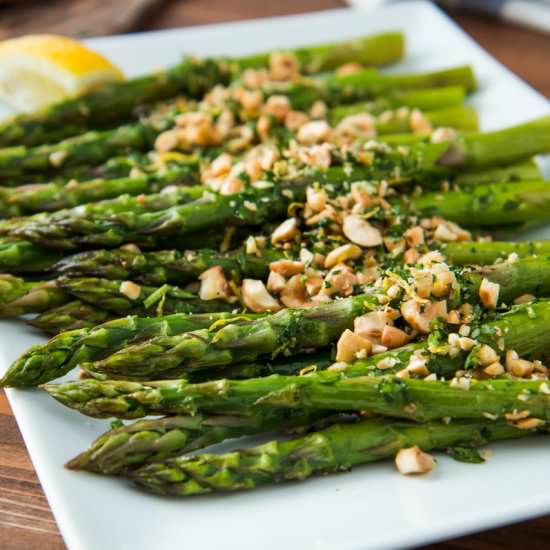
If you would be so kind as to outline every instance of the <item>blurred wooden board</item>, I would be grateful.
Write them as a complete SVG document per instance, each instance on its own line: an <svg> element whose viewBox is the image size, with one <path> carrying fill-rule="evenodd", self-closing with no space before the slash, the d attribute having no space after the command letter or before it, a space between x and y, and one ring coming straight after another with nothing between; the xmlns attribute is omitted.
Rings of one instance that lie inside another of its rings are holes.
<svg viewBox="0 0 550 550"><path fill-rule="evenodd" d="M0 6L0 39L26 34L47 32L79 37L105 35L128 32L134 29L154 10L159 9L164 0L33 0L19 1ZM0 0L1 5L6 0Z"/></svg>

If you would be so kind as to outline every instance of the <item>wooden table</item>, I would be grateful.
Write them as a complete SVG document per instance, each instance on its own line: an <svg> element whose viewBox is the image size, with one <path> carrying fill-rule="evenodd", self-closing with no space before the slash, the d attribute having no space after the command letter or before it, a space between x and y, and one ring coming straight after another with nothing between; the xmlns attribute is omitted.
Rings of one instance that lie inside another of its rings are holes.
<svg viewBox="0 0 550 550"><path fill-rule="evenodd" d="M0 392L0 550L61 550L65 547L38 481L4 394ZM451 12L452 16L484 47L515 72L548 97L550 97L550 72L548 68L548 54L550 50L550 36L498 23L492 20ZM230 0L182 0L167 2L148 18L146 29L154 29L304 12L339 7L344 4L338 0L295 0L291 3L278 0ZM550 546L550 516L427 547L423 550L448 549L474 549L493 550L528 548L532 550L548 550ZM38 26L36 30L45 31L50 29ZM25 32L32 30L25 26Z"/></svg>

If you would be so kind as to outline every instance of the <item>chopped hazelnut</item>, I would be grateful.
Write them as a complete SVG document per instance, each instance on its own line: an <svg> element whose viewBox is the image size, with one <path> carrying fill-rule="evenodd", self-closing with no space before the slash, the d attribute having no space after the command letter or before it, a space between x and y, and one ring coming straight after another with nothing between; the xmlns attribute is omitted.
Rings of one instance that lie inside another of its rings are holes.
<svg viewBox="0 0 550 550"><path fill-rule="evenodd" d="M271 238L272 243L275 244L281 242L285 242L290 240L294 238L298 233L298 227L296 218L289 218L279 225L273 232Z"/></svg>
<svg viewBox="0 0 550 550"><path fill-rule="evenodd" d="M345 236L354 243L364 247L372 247L379 246L383 241L381 233L377 228L371 225L368 221L357 215L348 215L344 217L342 229Z"/></svg>
<svg viewBox="0 0 550 550"><path fill-rule="evenodd" d="M430 139L432 143L442 143L451 141L455 139L457 135L455 128L445 127L439 127L434 130L431 135Z"/></svg>
<svg viewBox="0 0 550 550"><path fill-rule="evenodd" d="M286 307L293 308L299 308L310 307L314 304L308 300L308 295L306 289L306 287L301 275L293 275L285 285L280 294L280 300Z"/></svg>
<svg viewBox="0 0 550 550"><path fill-rule="evenodd" d="M500 284L491 282L488 279L484 278L480 285L479 292L479 296L482 303L486 308L496 308L498 301L499 294L500 288Z"/></svg>
<svg viewBox="0 0 550 550"><path fill-rule="evenodd" d="M486 344L482 345L477 354L478 360L482 366L487 366L499 360L499 357L496 351L491 347Z"/></svg>
<svg viewBox="0 0 550 550"><path fill-rule="evenodd" d="M307 202L305 203L309 206L313 212L321 212L325 208L327 200L327 196L326 192L322 189L316 189L313 187L308 187L306 193Z"/></svg>
<svg viewBox="0 0 550 550"><path fill-rule="evenodd" d="M270 54L269 63L269 73L272 80L279 81L287 81L297 79L300 75L299 64L295 55L289 52L274 52Z"/></svg>
<svg viewBox="0 0 550 550"><path fill-rule="evenodd" d="M354 361L359 351L364 350L368 353L370 353L372 346L371 342L360 336L348 329L345 329L337 343L337 348L336 361L341 362L350 363Z"/></svg>
<svg viewBox="0 0 550 550"><path fill-rule="evenodd" d="M269 114L281 121L283 121L290 110L290 103L287 97L283 95L271 95L267 100L264 106L264 110L266 114Z"/></svg>
<svg viewBox="0 0 550 550"><path fill-rule="evenodd" d="M435 462L432 456L422 451L418 446L401 449L396 453L395 462L397 468L400 473L405 475L416 474L424 474L429 472L434 468Z"/></svg>
<svg viewBox="0 0 550 550"><path fill-rule="evenodd" d="M360 247L354 244L346 244L332 250L326 257L325 262L325 268L329 269L340 263L344 263L348 260L358 259L362 254L362 251Z"/></svg>
<svg viewBox="0 0 550 550"><path fill-rule="evenodd" d="M270 295L262 281L250 279L244 279L242 283L242 298L244 303L247 308L255 312L260 313L268 311L277 311L281 309L280 304Z"/></svg>
<svg viewBox="0 0 550 550"><path fill-rule="evenodd" d="M483 368L483 372L489 376L499 376L505 372L505 370L503 366L500 362L496 361Z"/></svg>
<svg viewBox="0 0 550 550"><path fill-rule="evenodd" d="M309 119L308 115L304 112L291 110L287 114L285 118L285 127L294 132L298 131L301 127L308 123Z"/></svg>
<svg viewBox="0 0 550 550"><path fill-rule="evenodd" d="M267 282L267 288L270 292L279 293L284 287L286 283L286 278L280 274L274 271L271 271L268 277Z"/></svg>
<svg viewBox="0 0 550 550"><path fill-rule="evenodd" d="M121 284L119 289L120 293L124 295L131 300L136 300L139 298L142 289L141 286L131 281L123 281Z"/></svg>
<svg viewBox="0 0 550 550"><path fill-rule="evenodd" d="M301 273L304 271L305 267L304 263L300 261L295 261L284 259L272 262L269 265L271 272L275 272L285 277Z"/></svg>
<svg viewBox="0 0 550 550"><path fill-rule="evenodd" d="M393 326L386 325L383 329L381 337L381 341L382 345L390 349L396 348L404 345L408 343L410 339L409 335L405 332Z"/></svg>
<svg viewBox="0 0 550 550"><path fill-rule="evenodd" d="M220 266L215 266L208 269L199 276L201 283L199 293L200 300L226 299L230 297L230 293L229 286L222 267Z"/></svg>
<svg viewBox="0 0 550 550"><path fill-rule="evenodd" d="M420 304L414 300L408 300L403 303L401 307L401 312L405 320L415 329L426 334L430 332L430 325L433 320L439 317L446 318L447 313L445 301L434 302L430 302L427 304Z"/></svg>
<svg viewBox="0 0 550 550"><path fill-rule="evenodd" d="M313 120L302 125L297 132L297 138L299 142L305 145L312 145L320 143L327 140L330 134L331 129L327 122L323 120Z"/></svg>

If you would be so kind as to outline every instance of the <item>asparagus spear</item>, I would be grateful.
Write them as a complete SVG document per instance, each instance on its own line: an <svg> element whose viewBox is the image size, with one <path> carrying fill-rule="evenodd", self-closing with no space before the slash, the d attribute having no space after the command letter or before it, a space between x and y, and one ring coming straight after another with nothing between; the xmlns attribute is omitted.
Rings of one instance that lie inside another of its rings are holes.
<svg viewBox="0 0 550 550"><path fill-rule="evenodd" d="M396 369L406 367L413 354L421 352L426 355L428 367L434 372L449 377L451 373L464 366L468 353L463 351L451 358L448 354L448 347L439 345L431 353L432 345L428 342L412 344L358 361L342 371L326 371L310 373L306 376L284 376L278 375L246 380L219 380L198 384L190 384L185 380L140 382L121 380L91 380L45 385L45 390L65 405L93 417L139 418L150 414L193 414L199 411L226 412L248 411L255 406L310 407L347 410L371 410L389 415L400 416L411 414L443 416L454 416L462 418L481 418L484 412L500 415L505 407L506 411L530 409L533 416L547 418L550 413L550 396L543 394L544 386L541 381L494 380L490 382L475 382L477 391L471 393L446 382L430 383L420 380L386 377L384 384L380 384L378 365L385 359L391 359ZM550 318L550 302L546 301L519 307L493 321L485 323L471 333L480 343L490 345L496 349L515 349L520 356L536 357L550 350L550 337L546 328ZM418 389L418 398L422 400L414 411L412 406L402 410L409 395L409 387ZM535 402L523 403L522 389L532 396ZM483 396L494 392L497 397L485 402ZM141 357L136 357L135 371L139 374ZM437 395L442 401L431 401L429 395ZM452 414L443 412L454 402ZM431 387L440 388L440 392L428 393ZM486 384L497 384L493 390ZM170 355L165 355L166 362L171 360ZM388 392L382 391L387 382ZM420 388L426 388L426 393L421 393Z"/></svg>
<svg viewBox="0 0 550 550"><path fill-rule="evenodd" d="M7 274L0 274L0 317L13 317L23 315L27 313L41 312L57 306L66 302L68 298L66 293L62 289L58 288L54 281L46 282L28 282Z"/></svg>
<svg viewBox="0 0 550 550"><path fill-rule="evenodd" d="M116 155L122 155L135 149L140 150L145 150L150 148L158 132L154 130L152 126L142 123L120 126L112 130L96 131L91 131L55 144L38 146L32 148L21 146L0 149L0 172L4 178L11 178L15 179L26 173L48 173L60 167L68 168L84 164L98 164Z"/></svg>
<svg viewBox="0 0 550 550"><path fill-rule="evenodd" d="M262 280L269 274L269 263L284 258L285 254L275 249L266 248L260 257L246 253L244 249L223 253L210 249L204 249L183 251L171 250L144 252L135 247L122 247L117 249L88 251L66 257L51 267L51 271L73 277L78 276L86 276L103 277L107 279L128 279L152 285L168 283L181 283L195 280L203 272L212 266L221 266L225 273L235 278L248 277Z"/></svg>
<svg viewBox="0 0 550 550"><path fill-rule="evenodd" d="M547 181L535 181L533 182L523 182L477 185L465 190L455 191L445 193L435 192L426 193L411 198L409 204L412 211L424 216L437 215L455 222L465 227L500 227L535 224L549 220L550 188Z"/></svg>
<svg viewBox="0 0 550 550"><path fill-rule="evenodd" d="M227 83L230 77L230 64L225 60L200 60L189 58L169 69L123 82L111 83L77 98L70 98L36 113L20 115L3 123L0 127L0 146L19 145L34 145L57 140L61 136L73 135L85 127L94 127L128 118L136 107L181 94L190 97L200 98L205 92L216 84ZM302 63L302 70L307 72L309 65L325 70L334 68L334 63L357 61L367 64L383 64L399 59L403 52L403 36L398 33L386 33L335 45L316 46L292 51ZM270 58L266 53L231 60L234 69L264 67Z"/></svg>
<svg viewBox="0 0 550 550"><path fill-rule="evenodd" d="M497 263L467 271L462 274L463 292L465 298L471 301L478 299L480 286L484 278L500 285L498 304L510 304L512 300L524 294L532 294L538 297L550 297L550 257L529 256L517 261Z"/></svg>
<svg viewBox="0 0 550 550"><path fill-rule="evenodd" d="M513 164L480 170L467 171L456 174L452 180L453 183L459 186L465 186L476 185L480 183L503 182L510 182L527 180L540 180L544 179L543 175L538 165L532 158L526 161L521 161Z"/></svg>
<svg viewBox="0 0 550 550"><path fill-rule="evenodd" d="M462 106L466 95L464 87L459 86L449 86L420 90L390 91L386 94L371 101L367 102L361 102L349 105L337 105L332 108L329 113L329 119L333 124L341 120L347 116L353 115L365 111L375 115L379 115L386 111L397 109L401 107L415 108L424 111L428 111Z"/></svg>
<svg viewBox="0 0 550 550"><path fill-rule="evenodd" d="M398 32L387 32L374 35L369 35L355 38L349 41L309 46L290 50L286 50L294 56L299 63L301 71L307 74L333 70L346 63L356 63L367 66L383 65L394 62L402 58L405 46L403 34ZM240 71L251 68L262 68L269 65L271 53L259 53L233 60L233 64L237 65Z"/></svg>
<svg viewBox="0 0 550 550"><path fill-rule="evenodd" d="M142 286L131 283L131 291L125 291L125 281L112 280L93 278L77 278L61 277L56 280L57 287L74 297L107 310L119 313L136 313L144 315L161 315L175 313L201 313L230 312L240 307L238 303L229 303L223 300L202 300L195 294L184 290L178 287L166 284L161 287Z"/></svg>
<svg viewBox="0 0 550 550"><path fill-rule="evenodd" d="M23 178L30 173L47 173L60 168L66 169L97 164L105 161L114 155L122 155L132 151L144 151L153 148L155 140L160 133L174 126L178 108L172 108L167 113L131 124L124 125L112 130L91 131L58 143L31 148L19 147L0 149L0 174L14 181ZM478 120L476 111L470 107L458 106L426 112L426 117L435 126L447 126L466 131L478 130ZM376 121L376 129L380 135L410 132L409 116L396 116L387 122ZM63 185L57 181L42 190L54 192ZM196 162L189 169L189 179L194 175L198 178ZM4 194L10 197L17 193L4 190Z"/></svg>
<svg viewBox="0 0 550 550"><path fill-rule="evenodd" d="M147 315L161 315L173 313L205 313L231 311L240 306L221 300L202 300L195 294L174 286L166 284L160 287L141 286L129 281L112 280L93 278L75 278L61 277L55 280L34 282L8 275L0 275L0 317L14 317L29 313L39 313L67 302L73 297L108 311L121 314L128 313Z"/></svg>
<svg viewBox="0 0 550 550"><path fill-rule="evenodd" d="M30 325L41 330L46 333L53 336L62 332L85 328L91 328L114 318L113 314L107 311L83 302L79 300L75 300L47 310L32 320L26 321Z"/></svg>
<svg viewBox="0 0 550 550"><path fill-rule="evenodd" d="M290 353L305 347L322 347L338 338L363 308L374 308L374 293L361 295L327 305L313 307L306 310L289 309L256 321L225 326L215 333L205 331L194 333L162 336L127 347L96 363L95 369L115 378L119 377L139 379L177 378L186 372L216 365L221 366L242 361L254 361L263 355L281 353ZM502 285L499 295L500 302L506 302L522 294L539 291L548 294L550 290L550 260L533 258L525 261L508 264L497 265L462 274L462 285L461 292L465 300L476 303L479 299L479 288L484 278ZM333 321L334 314L343 316L340 322ZM548 304L540 306L545 313L548 309ZM334 323L327 328L327 323Z"/></svg>
<svg viewBox="0 0 550 550"><path fill-rule="evenodd" d="M371 69L362 70L347 76L329 75L324 78L299 81L291 83L272 84L263 88L265 95L278 94L283 94L288 97L293 108L300 110L307 110L316 100L322 100L329 106L358 102L375 98L392 92L428 89L437 87L460 86L469 91L475 90L477 86L472 68L468 66L461 66L432 72L404 74L383 74Z"/></svg>
<svg viewBox="0 0 550 550"><path fill-rule="evenodd" d="M444 423L439 421L417 424L385 419L371 419L344 426L337 425L301 438L283 442L273 441L259 446L219 455L213 454L201 454L191 457L179 457L160 462L152 462L130 473L130 477L139 487L156 494L186 496L205 493L251 489L262 484L287 480L303 480L315 474L344 471L354 466L392 457L401 449L416 445L425 451L449 447L457 444L477 447L492 441L518 438L535 433L537 430L521 430L506 423L485 421Z"/></svg>
<svg viewBox="0 0 550 550"><path fill-rule="evenodd" d="M10 227L10 233L51 248L62 248L70 250L83 245L99 245L114 246L127 242L158 235L186 235L229 223L233 225L256 225L285 214L292 196L289 189L294 193L294 201L305 195L305 184L319 178L335 181L344 179L348 180L355 175L363 174L365 170L357 168L351 174L338 166L323 172L315 171L307 172L296 179L266 189L250 188L240 193L229 195L205 193L203 197L195 202L177 206L145 215L136 214L131 216L124 212L117 216L111 215L107 219L84 215L84 206L79 207L77 216L71 210L28 223L22 222L15 229ZM92 209L96 203L89 203L85 208Z"/></svg>
<svg viewBox="0 0 550 550"><path fill-rule="evenodd" d="M424 117L430 122L433 127L451 127L464 132L468 132L479 131L479 122L477 113L474 108L467 106L454 106L441 109L423 112ZM388 115L389 120L378 118L375 122L377 134L381 136L388 134L405 134L411 131L410 114L408 111L399 111L386 111L385 114ZM346 116L347 111L365 112L362 110L357 109L355 105L343 106L340 111L336 110L336 113L330 112L329 117L332 123L336 124ZM345 107L352 107L348 110Z"/></svg>
<svg viewBox="0 0 550 550"><path fill-rule="evenodd" d="M205 368L259 360L263 356L289 355L310 348L322 348L337 340L344 330L353 326L353 319L374 306L376 299L369 295L361 295L307 309L286 309L261 319L225 325L216 332L205 330L165 337L161 336L130 347L96 363L93 368L113 377L119 375L136 379L175 378L188 371Z"/></svg>
<svg viewBox="0 0 550 550"><path fill-rule="evenodd" d="M183 380L144 383L110 380L102 381L91 379L55 384L44 384L43 389L62 404L88 416L100 418L115 417L133 419L149 415L170 414L194 414L198 412L237 413L264 407L303 408L326 410L364 410L383 415L423 421L445 417L465 419L480 419L486 417L497 417L520 410L528 410L534 418L550 419L550 397L542 392L547 386L544 382L508 379L481 381L472 380L467 391L445 380L430 382L413 378L405 379L394 376L361 376L347 377L327 370L313 375L299 377L274 375L246 380L220 380L192 385Z"/></svg>
<svg viewBox="0 0 550 550"><path fill-rule="evenodd" d="M55 183L33 184L4 189L0 189L0 216L7 217L19 216L35 212L52 211L73 207L86 203L110 199L125 195L138 195L144 193L157 193L169 185L177 184L188 185L196 185L201 183L198 179L198 166L197 159L191 159L176 166L172 166L153 172L111 179L94 179L82 182L72 180L67 183Z"/></svg>
<svg viewBox="0 0 550 550"><path fill-rule="evenodd" d="M545 255L550 253L550 241L533 241L511 242L494 241L490 242L456 242L444 244L442 251L450 262L455 265L464 265L468 264L481 265L485 265L490 264L500 259L505 259L511 254L516 254L520 257L536 255Z"/></svg>
<svg viewBox="0 0 550 550"><path fill-rule="evenodd" d="M250 319L258 316L248 314L210 313L193 315L177 314L161 317L146 317L130 316L108 322L100 326L61 333L45 344L33 346L14 363L0 381L0 386L19 387L30 387L62 376L80 364L97 360L130 343L162 334L175 334L209 327L214 323L237 319Z"/></svg>
<svg viewBox="0 0 550 550"><path fill-rule="evenodd" d="M90 448L68 462L65 467L75 470L83 470L111 475L118 475L128 472L145 463L173 457L229 439L276 430L306 431L311 428L319 429L340 419L342 415L324 418L322 413L314 412L299 412L283 417L277 409L253 415L219 415L171 416L160 419L144 420L106 432L94 441Z"/></svg>
<svg viewBox="0 0 550 550"><path fill-rule="evenodd" d="M325 171L305 170L296 176L267 189L250 188L233 195L208 195L196 203L175 206L164 211L132 216L110 216L107 221L97 216L85 216L80 209L77 217L69 210L53 217L44 216L36 222L20 222L17 227L10 229L10 234L53 248L73 249L79 246L96 245L114 246L148 236L159 235L184 235L218 225L255 225L282 215L290 201L303 201L307 184L316 180L337 184L362 179L379 179L385 177L398 182L419 178L427 171L446 174L464 168L500 163L550 148L550 116L523 125L501 131L461 138L450 144L420 144L406 155L400 148L376 152L372 165L353 168L334 166ZM519 184L490 188L480 186L469 192L455 192L439 196L427 194L411 199L412 210L438 213L449 219L472 226L478 225L481 221L479 216L472 218L472 214L487 206L483 219L485 225L495 225L545 220L547 216L546 197L549 193L545 182L527 182ZM499 145L508 140L510 145L505 153L491 150L491 143ZM293 196L290 200L286 186L291 183ZM95 203L88 203L92 210Z"/></svg>
<svg viewBox="0 0 550 550"><path fill-rule="evenodd" d="M61 258L61 255L51 250L45 249L27 241L5 238L0 238L0 272L40 272L48 268Z"/></svg>
<svg viewBox="0 0 550 550"><path fill-rule="evenodd" d="M39 223L46 220L51 221L62 220L69 214L77 217L82 216L102 216L106 218L118 214L152 212L165 209L175 205L191 202L202 197L206 190L202 185L181 187L173 186L161 193L132 196L126 194L110 199L84 204L73 208L59 210L55 212L39 213L29 216L0 221L0 234L6 234L27 223Z"/></svg>

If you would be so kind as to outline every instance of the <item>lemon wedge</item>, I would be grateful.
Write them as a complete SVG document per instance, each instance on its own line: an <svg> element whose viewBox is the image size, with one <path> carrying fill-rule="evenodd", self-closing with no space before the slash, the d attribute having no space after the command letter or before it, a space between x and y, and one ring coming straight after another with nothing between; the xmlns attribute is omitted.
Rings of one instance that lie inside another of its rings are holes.
<svg viewBox="0 0 550 550"><path fill-rule="evenodd" d="M67 97L79 95L104 83L124 79L124 75L116 66L99 54L89 49L77 41L66 37L54 35L29 35L0 42L0 98L19 111L33 111Z"/></svg>

